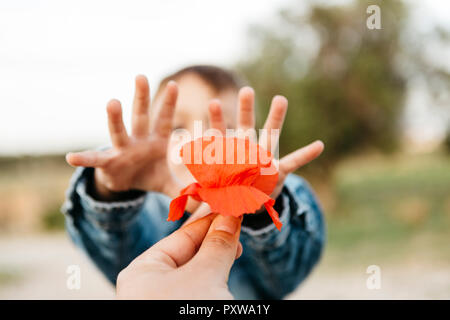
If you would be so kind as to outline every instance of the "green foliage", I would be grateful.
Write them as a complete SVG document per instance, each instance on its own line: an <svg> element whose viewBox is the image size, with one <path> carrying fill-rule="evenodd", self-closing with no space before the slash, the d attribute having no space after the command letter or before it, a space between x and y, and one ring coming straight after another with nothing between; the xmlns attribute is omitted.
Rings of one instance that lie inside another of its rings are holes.
<svg viewBox="0 0 450 320"><path fill-rule="evenodd" d="M369 30L366 25L366 9L370 3L366 1L358 1L346 6L339 7L311 5L306 14L294 5L280 12L276 26L257 26L250 29L248 55L237 64L237 68L249 81L256 91L260 113L258 119L261 123L269 108L272 97L277 93L289 98L289 109L280 143L280 154L284 154L317 139L323 140L326 146L326 155L314 162L327 167L346 155L367 148L388 152L396 149L399 140L398 125L404 103L408 76L398 61L410 61L405 56L405 46L403 36L408 16L408 10L401 0L386 0L377 3L382 9L382 30ZM418 73L416 69L407 70Z"/></svg>
<svg viewBox="0 0 450 320"><path fill-rule="evenodd" d="M376 160L361 159L356 162L343 162L336 168L333 184L339 204L327 216L328 234L328 249L341 260L355 260L355 250L361 249L364 254L387 258L397 258L403 254L413 254L417 251L425 250L428 254L437 256L440 261L450 261L450 254L432 248L441 248L450 238L448 232L450 225L450 160L445 154L418 156L412 159L404 155L399 159L388 157ZM354 170L355 165L359 170Z"/></svg>
<svg viewBox="0 0 450 320"><path fill-rule="evenodd" d="M15 284L23 280L23 276L22 272L14 268L10 267L1 266L0 269L0 288L9 285Z"/></svg>
<svg viewBox="0 0 450 320"><path fill-rule="evenodd" d="M44 229L48 231L55 231L64 230L65 225L65 221L64 216L61 212L60 210L60 206L56 205L47 210L47 211L43 216L43 221L42 219Z"/></svg>
<svg viewBox="0 0 450 320"><path fill-rule="evenodd" d="M444 142L444 147L446 152L450 154L450 127L447 131L447 132Z"/></svg>

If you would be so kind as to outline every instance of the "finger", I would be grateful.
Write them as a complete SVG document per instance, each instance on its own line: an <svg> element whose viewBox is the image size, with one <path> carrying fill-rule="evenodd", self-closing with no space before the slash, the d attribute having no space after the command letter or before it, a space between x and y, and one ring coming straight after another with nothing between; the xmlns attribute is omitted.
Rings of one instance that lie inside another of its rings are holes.
<svg viewBox="0 0 450 320"><path fill-rule="evenodd" d="M121 105L119 101L113 99L107 104L108 124L109 130L112 143L113 146L119 148L125 146L129 140L124 123L123 122Z"/></svg>
<svg viewBox="0 0 450 320"><path fill-rule="evenodd" d="M212 276L216 277L220 276L225 284L228 279L229 273L237 254L240 233L241 219L231 216L226 216L218 215L214 220L198 252L190 263L203 272L212 272Z"/></svg>
<svg viewBox="0 0 450 320"><path fill-rule="evenodd" d="M264 130L262 135L261 135L259 144L264 148L269 151L273 152L276 147L275 141L278 142L278 138L282 128L287 110L288 105L288 101L285 97L281 96L275 96L272 100L270 109L269 114L264 125ZM274 142L271 138L273 134Z"/></svg>
<svg viewBox="0 0 450 320"><path fill-rule="evenodd" d="M84 152L70 153L66 154L66 160L69 164L73 166L88 167L101 167L105 165L109 159L109 155L103 151L82 151Z"/></svg>
<svg viewBox="0 0 450 320"><path fill-rule="evenodd" d="M149 115L150 95L150 91L148 81L146 77L142 75L138 75L135 80L135 92L133 104L132 117L132 135L136 137L141 137L145 136L149 134Z"/></svg>
<svg viewBox="0 0 450 320"><path fill-rule="evenodd" d="M238 129L242 129L245 131L249 129L254 129L255 125L254 102L254 90L250 87L244 87L240 89L238 99L239 99L238 120L237 118Z"/></svg>
<svg viewBox="0 0 450 320"><path fill-rule="evenodd" d="M169 81L166 86L161 106L160 107L153 122L154 126L153 131L162 137L169 137L172 131L172 126L173 118L175 110L178 93L178 87L175 81Z"/></svg>
<svg viewBox="0 0 450 320"><path fill-rule="evenodd" d="M226 131L226 126L225 121L223 117L221 105L220 100L216 99L214 99L210 102L209 107L209 116L210 126L211 128L219 130L224 136Z"/></svg>
<svg viewBox="0 0 450 320"><path fill-rule="evenodd" d="M141 261L162 263L165 266L172 268L176 268L188 262L196 253L205 237L216 214L211 214L179 229L167 237L161 240L149 249L139 256L137 261Z"/></svg>
<svg viewBox="0 0 450 320"><path fill-rule="evenodd" d="M191 223L206 216L211 213L211 210L209 205L205 202L204 202L200 204L200 205L190 217L184 222L183 226Z"/></svg>
<svg viewBox="0 0 450 320"><path fill-rule="evenodd" d="M280 171L282 171L286 174L293 172L302 166L310 162L319 156L322 152L324 148L323 141L318 140L310 144L287 155L281 159L279 163L279 167Z"/></svg>
<svg viewBox="0 0 450 320"><path fill-rule="evenodd" d="M182 226L184 226L194 222L210 214L211 212L210 206L207 203L203 202L195 212L186 220ZM242 254L243 250L242 244L243 243L239 242L236 257L237 260Z"/></svg>
<svg viewBox="0 0 450 320"><path fill-rule="evenodd" d="M241 242L239 242L238 245L238 247L235 259L236 259L240 258L243 252L243 247Z"/></svg>

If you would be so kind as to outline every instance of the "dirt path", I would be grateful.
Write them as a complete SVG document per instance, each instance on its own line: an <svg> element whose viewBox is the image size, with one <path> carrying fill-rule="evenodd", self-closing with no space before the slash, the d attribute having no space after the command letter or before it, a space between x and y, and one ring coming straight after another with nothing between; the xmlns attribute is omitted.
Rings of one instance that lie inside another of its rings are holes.
<svg viewBox="0 0 450 320"><path fill-rule="evenodd" d="M53 234L22 237L0 238L0 299L114 299L114 290L106 280L79 250L74 247L65 234ZM293 299L450 299L450 270L444 265L414 260L401 264L381 266L382 274L381 290L369 290L366 286L367 275L365 268L352 267L352 269L336 268L330 266L325 258L317 269L300 288L288 298ZM66 272L69 265L79 265L81 272L81 286L79 290L69 290L66 283L69 276Z"/></svg>
<svg viewBox="0 0 450 320"><path fill-rule="evenodd" d="M65 234L57 234L55 235L44 235L16 238L6 238L0 239L0 269L13 274L13 279L0 286L0 299L110 299L114 297L113 289L106 280L77 248L73 245ZM81 286L79 290L69 290L66 283L69 276L66 272L69 265L79 265L81 273Z"/></svg>
<svg viewBox="0 0 450 320"><path fill-rule="evenodd" d="M442 267L434 267L431 265L418 265L414 266L405 264L406 265L385 266L381 266L381 285L380 289L368 289L366 285L367 278L371 275L365 273L365 268L348 270L344 272L331 272L328 267L320 266L294 294L289 299L389 299L450 299L450 269Z"/></svg>

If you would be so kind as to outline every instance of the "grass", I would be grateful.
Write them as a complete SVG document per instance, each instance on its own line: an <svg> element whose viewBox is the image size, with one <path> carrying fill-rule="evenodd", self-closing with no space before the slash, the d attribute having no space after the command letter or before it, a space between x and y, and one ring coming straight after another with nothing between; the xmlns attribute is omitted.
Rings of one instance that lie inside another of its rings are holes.
<svg viewBox="0 0 450 320"><path fill-rule="evenodd" d="M12 158L0 158L0 197L2 201L0 204L0 230L3 234L10 233L23 233L47 230L52 230L64 227L61 223L63 217L59 210L64 200L65 192L68 186L70 177L75 170L65 163L63 155L55 156L43 156Z"/></svg>
<svg viewBox="0 0 450 320"><path fill-rule="evenodd" d="M450 254L446 253L445 248L450 236L450 158L443 155L425 155L412 157L404 156L398 158L355 160L344 163L337 168L334 179L334 190L338 203L328 215L328 253L339 260L343 257L347 257L347 263L352 263L352 255L358 254L367 257L382 257L386 259L401 259L412 254L423 254L425 250L427 255L450 263ZM426 242L427 246L418 246L417 242Z"/></svg>
<svg viewBox="0 0 450 320"><path fill-rule="evenodd" d="M344 161L337 166L333 176L326 186L334 200L332 205L326 206L328 237L326 256L336 264L348 265L354 263L362 263L373 259L396 260L418 254L450 263L450 250L445 250L450 238L450 156L443 154L419 155L402 155L387 157L368 155ZM48 231L64 229L63 215L59 211L73 169L66 165L62 156L51 156L20 159L0 159L0 195L3 201L0 205L0 230L7 231ZM320 185L313 182L313 186L319 191L319 196L325 204L328 196L320 191Z"/></svg>
<svg viewBox="0 0 450 320"><path fill-rule="evenodd" d="M55 205L54 207L50 207L44 214L42 218L42 223L44 230L49 231L59 231L64 229L65 227L65 220L64 215L60 212L61 205Z"/></svg>
<svg viewBox="0 0 450 320"><path fill-rule="evenodd" d="M0 267L0 287L6 286L12 284L19 282L23 279L23 274L16 270L11 269L13 268Z"/></svg>

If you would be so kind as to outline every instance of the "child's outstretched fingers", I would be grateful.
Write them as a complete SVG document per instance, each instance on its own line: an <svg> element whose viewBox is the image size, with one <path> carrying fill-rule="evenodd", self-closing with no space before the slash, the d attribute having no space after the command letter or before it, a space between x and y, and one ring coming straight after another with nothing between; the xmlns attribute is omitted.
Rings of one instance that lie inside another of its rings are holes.
<svg viewBox="0 0 450 320"><path fill-rule="evenodd" d="M241 129L245 131L249 129L254 129L255 125L254 99L254 90L250 87L244 87L240 89L239 94L238 100L239 106L237 118L238 129Z"/></svg>
<svg viewBox="0 0 450 320"><path fill-rule="evenodd" d="M223 117L221 105L220 100L216 99L213 99L210 103L208 108L210 127L214 129L218 130L223 134L221 135L225 135L226 131L226 126L225 121Z"/></svg>
<svg viewBox="0 0 450 320"><path fill-rule="evenodd" d="M129 138L125 126L123 122L122 112L122 108L120 102L114 99L109 101L107 105L108 126L111 140L113 146L117 148L125 147L129 142Z"/></svg>
<svg viewBox="0 0 450 320"><path fill-rule="evenodd" d="M260 136L259 143L264 149L273 153L278 144L271 145L271 135L275 134L274 130L278 130L278 134L280 134L284 121L288 106L288 100L284 97L278 95L273 98L268 116L264 125L264 130L262 135Z"/></svg>
<svg viewBox="0 0 450 320"><path fill-rule="evenodd" d="M74 153L70 152L66 155L66 160L71 166L78 167L101 167L105 165L110 158L109 154L104 151L92 151L87 151L78 152Z"/></svg>
<svg viewBox="0 0 450 320"><path fill-rule="evenodd" d="M283 172L286 175L294 171L310 162L316 158L321 154L324 149L324 145L322 141L318 140L314 142L287 155L279 161L279 170Z"/></svg>
<svg viewBox="0 0 450 320"><path fill-rule="evenodd" d="M135 93L133 102L132 115L132 135L136 137L146 137L149 133L149 112L148 114L150 103L150 90L147 78L143 75L138 75L135 80Z"/></svg>
<svg viewBox="0 0 450 320"><path fill-rule="evenodd" d="M164 95L161 103L157 108L155 116L151 121L153 125L151 129L152 133L156 133L160 137L168 140L172 132L173 126L173 120L175 112L176 107L176 103L178 96L178 86L176 82L171 80L167 84L164 90Z"/></svg>

